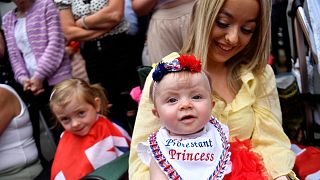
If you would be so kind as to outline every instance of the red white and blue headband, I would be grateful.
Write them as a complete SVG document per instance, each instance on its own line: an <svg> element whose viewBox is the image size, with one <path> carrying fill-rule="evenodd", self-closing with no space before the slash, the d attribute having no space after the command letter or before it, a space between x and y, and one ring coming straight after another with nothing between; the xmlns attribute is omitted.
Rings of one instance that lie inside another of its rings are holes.
<svg viewBox="0 0 320 180"><path fill-rule="evenodd" d="M202 69L201 62L198 60L197 60L195 56L191 55L187 55L181 54L180 57L176 58L173 60L169 62L161 62L156 66L154 71L152 75L153 80L156 82L160 82L163 77L167 74L171 72L189 71L193 73L196 73L201 72L201 67Z"/></svg>
<svg viewBox="0 0 320 180"><path fill-rule="evenodd" d="M187 71L191 72L192 73L200 73L202 69L202 65L200 61L193 55L189 55L181 54L179 57L169 62L161 62L156 66L154 71L152 75L152 77L154 81L152 92L152 96L153 100L154 98L155 89L157 85L162 79L166 74L174 72ZM207 77L203 72L203 74L207 79ZM210 85L209 86L211 89Z"/></svg>

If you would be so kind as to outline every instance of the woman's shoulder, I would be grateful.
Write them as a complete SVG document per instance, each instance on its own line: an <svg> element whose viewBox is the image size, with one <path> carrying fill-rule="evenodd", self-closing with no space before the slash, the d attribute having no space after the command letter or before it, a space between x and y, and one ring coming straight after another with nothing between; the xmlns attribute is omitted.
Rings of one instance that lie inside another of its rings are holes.
<svg viewBox="0 0 320 180"><path fill-rule="evenodd" d="M14 17L16 16L14 16L15 10L16 9L13 9L9 11L3 15L2 20L2 27L5 28L8 21L9 20L13 18Z"/></svg>
<svg viewBox="0 0 320 180"><path fill-rule="evenodd" d="M273 70L271 66L268 64L267 64L263 71L261 72L263 73L258 74L256 78L259 81L257 82L263 83L267 83L265 82L269 83L271 81L269 80L275 79L275 75Z"/></svg>
<svg viewBox="0 0 320 180"><path fill-rule="evenodd" d="M266 81L264 80L269 79L275 76L274 73L274 72L271 66L267 64L264 69L260 72L254 73L252 71L248 71L244 68L246 67L241 67L241 71L240 69L241 74L241 78L244 83L249 82L251 80Z"/></svg>
<svg viewBox="0 0 320 180"><path fill-rule="evenodd" d="M17 98L17 95L15 91L11 86L4 84L0 84L0 98L1 96L0 102L3 101L3 102L8 101L9 104L10 102L10 100L14 99L12 98Z"/></svg>
<svg viewBox="0 0 320 180"><path fill-rule="evenodd" d="M242 84L247 90L251 94L259 94L267 89L273 89L275 85L275 77L274 72L271 66L270 65L266 65L264 69L262 71L255 73L254 73L251 71L248 72L247 70L242 68L241 70L241 74L240 78L242 82Z"/></svg>
<svg viewBox="0 0 320 180"><path fill-rule="evenodd" d="M271 66L272 65L267 64L264 70L264 74L268 76L273 75L274 75L274 72Z"/></svg>

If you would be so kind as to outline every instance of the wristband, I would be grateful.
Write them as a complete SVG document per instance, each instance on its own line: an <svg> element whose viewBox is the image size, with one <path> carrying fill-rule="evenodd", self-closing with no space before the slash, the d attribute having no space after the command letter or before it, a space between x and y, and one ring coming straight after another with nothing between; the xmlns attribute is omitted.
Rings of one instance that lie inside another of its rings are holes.
<svg viewBox="0 0 320 180"><path fill-rule="evenodd" d="M81 19L81 25L83 28L88 30L89 28L85 21L85 18L88 16L84 15Z"/></svg>

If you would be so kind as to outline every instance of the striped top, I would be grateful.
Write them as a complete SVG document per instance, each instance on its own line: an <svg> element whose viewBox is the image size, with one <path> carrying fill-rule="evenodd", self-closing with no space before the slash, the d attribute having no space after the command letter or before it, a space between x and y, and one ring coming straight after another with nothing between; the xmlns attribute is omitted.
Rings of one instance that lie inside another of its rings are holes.
<svg viewBox="0 0 320 180"><path fill-rule="evenodd" d="M51 86L56 84L63 80L71 77L71 64L69 59L65 53L65 46L64 35L60 26L60 21L58 11L52 1L53 0L35 0L34 4L28 11L26 15L26 26L28 39L37 62L37 66L34 75L38 79L47 80L49 85ZM29 74L20 51L16 43L14 33L15 25L17 21L17 18L15 14L15 9L5 14L3 18L3 27L5 34L5 38L7 43L10 60L15 76L16 80L21 83L23 79L30 78Z"/></svg>

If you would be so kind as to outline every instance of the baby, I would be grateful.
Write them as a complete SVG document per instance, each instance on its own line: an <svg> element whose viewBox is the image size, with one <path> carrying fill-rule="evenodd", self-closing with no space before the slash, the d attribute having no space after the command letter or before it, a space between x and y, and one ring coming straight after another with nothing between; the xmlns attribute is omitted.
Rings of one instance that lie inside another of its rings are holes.
<svg viewBox="0 0 320 180"><path fill-rule="evenodd" d="M193 56L183 55L168 62L160 62L156 67L152 75L153 81L150 88L150 96L154 106L151 112L160 120L161 127L157 132L151 133L147 142L142 142L138 144L137 149L139 156L144 163L149 166L150 179L161 179L241 179L245 178L258 180L267 178L262 161L256 154L251 151L250 142L236 140L229 143L229 131L227 127L210 114L215 104L212 99L212 88L210 79L202 69L201 62Z"/></svg>
<svg viewBox="0 0 320 180"><path fill-rule="evenodd" d="M211 84L209 79L205 72L201 70L201 62L197 60L194 56L182 55L170 62L162 62L158 64L153 73L153 82L151 88L151 96L154 103L153 113L159 120L162 126L158 131L150 135L148 142L140 143L137 148L140 157L150 168L150 175L151 179L214 179L218 177L222 179L231 169L228 135L228 128L211 115L211 111L214 105L211 96Z"/></svg>

